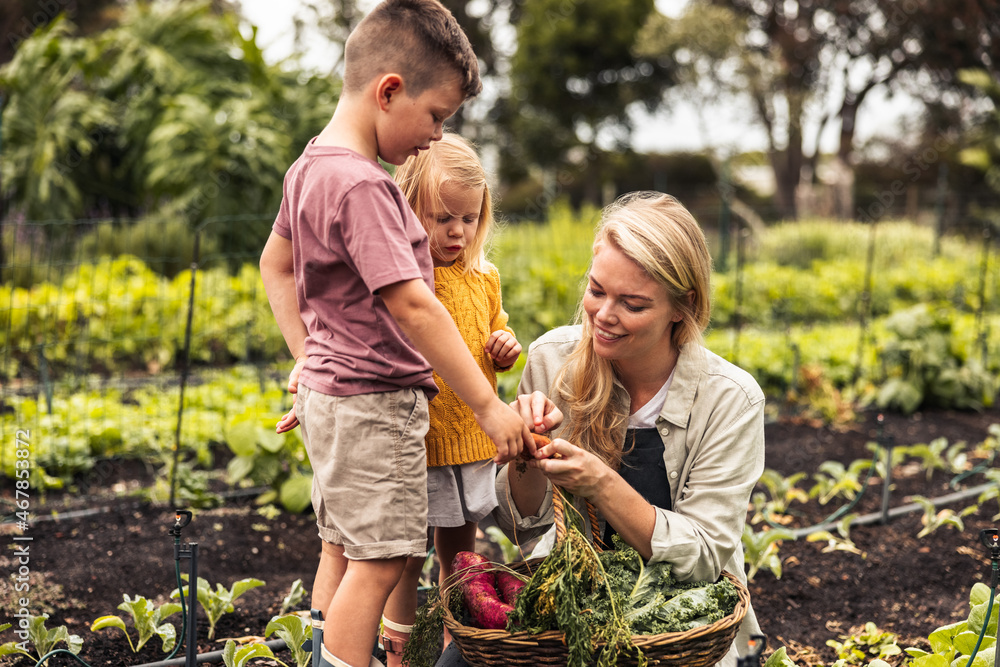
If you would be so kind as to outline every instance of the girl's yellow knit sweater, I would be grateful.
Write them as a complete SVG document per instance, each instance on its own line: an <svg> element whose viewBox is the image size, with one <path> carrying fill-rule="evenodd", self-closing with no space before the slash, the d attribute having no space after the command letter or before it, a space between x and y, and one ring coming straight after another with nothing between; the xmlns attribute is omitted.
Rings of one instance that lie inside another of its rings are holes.
<svg viewBox="0 0 1000 667"><path fill-rule="evenodd" d="M468 348L495 390L497 385L495 374L508 368L498 368L483 347L492 332L502 329L514 334L507 324L508 316L502 307L500 281L497 269L490 264L488 273L473 271L465 273L462 263L457 262L451 266L435 268L435 291L438 298L450 312ZM425 440L428 466L456 465L492 459L496 454L496 447L477 423L471 410L435 372L434 379L441 392L429 404L430 427Z"/></svg>

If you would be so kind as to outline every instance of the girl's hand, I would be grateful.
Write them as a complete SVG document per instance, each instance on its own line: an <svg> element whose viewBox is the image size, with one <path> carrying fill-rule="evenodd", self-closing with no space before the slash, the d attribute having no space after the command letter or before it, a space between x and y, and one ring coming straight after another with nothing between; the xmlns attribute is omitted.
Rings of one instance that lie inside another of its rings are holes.
<svg viewBox="0 0 1000 667"><path fill-rule="evenodd" d="M514 365L518 358L522 350L522 346L510 332L503 330L499 330L493 332L484 346L485 350L495 362L499 368L505 369Z"/></svg>
<svg viewBox="0 0 1000 667"><path fill-rule="evenodd" d="M574 495L589 499L593 499L606 483L610 475L617 474L596 456L562 439L555 439L549 444L538 449L533 460L529 461L528 465L541 471L550 481Z"/></svg>
<svg viewBox="0 0 1000 667"><path fill-rule="evenodd" d="M509 406L517 412L532 431L536 433L547 433L560 425L563 419L563 414L545 394L538 390L530 394L518 396Z"/></svg>

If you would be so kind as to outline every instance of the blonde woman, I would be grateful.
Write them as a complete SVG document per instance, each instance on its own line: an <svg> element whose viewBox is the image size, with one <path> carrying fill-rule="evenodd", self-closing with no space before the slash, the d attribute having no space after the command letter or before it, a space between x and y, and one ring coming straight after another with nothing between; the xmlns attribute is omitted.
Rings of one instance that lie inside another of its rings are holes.
<svg viewBox="0 0 1000 667"><path fill-rule="evenodd" d="M724 569L746 582L741 539L750 494L764 467L764 395L752 376L704 348L701 336L709 321L711 261L702 231L690 213L671 196L645 191L624 196L605 210L596 234L587 286L579 310L579 325L556 328L531 344L515 407L535 432L553 431L554 442L540 449L529 465L506 464L497 475L497 524L521 541L542 535L534 555L545 554L553 542L552 484L595 506L606 545L614 532L650 561L672 562L675 575L682 581L716 580ZM760 631L751 609L723 665L735 665L737 653L745 653L749 635Z"/></svg>

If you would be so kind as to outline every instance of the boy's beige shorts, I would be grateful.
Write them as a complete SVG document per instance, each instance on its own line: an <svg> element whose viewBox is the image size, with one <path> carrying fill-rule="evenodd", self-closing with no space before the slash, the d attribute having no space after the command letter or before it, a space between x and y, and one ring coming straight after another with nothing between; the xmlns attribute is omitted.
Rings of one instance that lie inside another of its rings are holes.
<svg viewBox="0 0 1000 667"><path fill-rule="evenodd" d="M417 388L342 397L327 395L300 385L295 400L295 407L305 445L314 473L311 496L320 536L324 540L343 547L346 558L356 560L379 559L403 556L424 556L427 552L427 473L424 439L429 427L428 402L424 391Z"/></svg>

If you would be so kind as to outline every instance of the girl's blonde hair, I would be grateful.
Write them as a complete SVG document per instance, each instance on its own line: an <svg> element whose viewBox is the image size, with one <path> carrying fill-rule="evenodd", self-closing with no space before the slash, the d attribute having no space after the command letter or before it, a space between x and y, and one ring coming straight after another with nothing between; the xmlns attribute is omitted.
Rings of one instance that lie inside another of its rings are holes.
<svg viewBox="0 0 1000 667"><path fill-rule="evenodd" d="M482 187L484 193L477 231L472 243L466 247L461 259L465 271L489 272L489 264L486 259L486 248L488 239L494 224L492 200L486 172L473 146L465 139L455 133L444 133L441 140L433 143L429 149L407 159L396 171L394 178L427 232L433 238L434 211L441 211L441 188L444 183L451 182L461 187L472 189Z"/></svg>
<svg viewBox="0 0 1000 667"><path fill-rule="evenodd" d="M691 213L673 197L657 192L636 192L624 195L604 210L595 235L595 244L610 243L632 260L665 289L671 305L683 317L672 326L671 345L678 350L688 344L701 345L711 316L710 283L712 263L703 232ZM554 390L567 406L569 431L564 437L599 456L616 470L620 464L623 444L620 439L628 417L628 405L622 406L613 400L615 371L613 363L598 356L594 350L591 325L580 302L577 318L582 325L581 338L556 380Z"/></svg>

